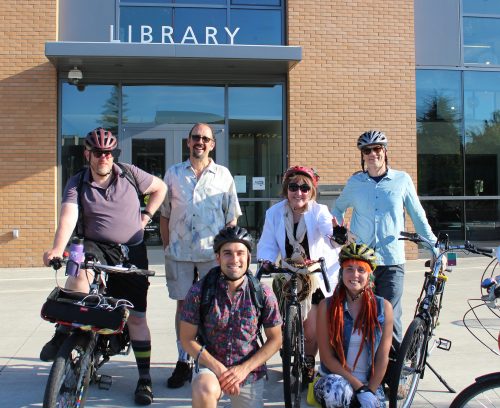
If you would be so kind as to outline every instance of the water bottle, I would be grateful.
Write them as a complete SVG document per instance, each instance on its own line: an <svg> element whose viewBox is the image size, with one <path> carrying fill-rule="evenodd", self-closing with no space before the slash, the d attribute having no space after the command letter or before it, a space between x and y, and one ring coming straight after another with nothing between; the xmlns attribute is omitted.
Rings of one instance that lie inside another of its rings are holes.
<svg viewBox="0 0 500 408"><path fill-rule="evenodd" d="M84 246L83 244L84 240L76 237L72 239L72 241L69 250L69 258L66 267L66 275L76 277L78 276L80 265L80 263L84 261Z"/></svg>

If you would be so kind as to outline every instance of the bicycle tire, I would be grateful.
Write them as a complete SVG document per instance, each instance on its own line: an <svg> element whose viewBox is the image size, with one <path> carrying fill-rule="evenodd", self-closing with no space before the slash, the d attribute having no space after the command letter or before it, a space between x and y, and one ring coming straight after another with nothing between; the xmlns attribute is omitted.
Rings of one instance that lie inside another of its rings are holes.
<svg viewBox="0 0 500 408"><path fill-rule="evenodd" d="M406 332L400 347L392 375L390 390L389 401L390 408L406 408L410 407L417 389L421 374L421 367L423 360L423 355L426 351L425 348L427 325L424 320L419 317L415 317L408 328Z"/></svg>
<svg viewBox="0 0 500 408"><path fill-rule="evenodd" d="M82 408L84 407L91 376L92 373L93 351L95 343L91 341L95 335L91 333L75 332L64 342L59 351L52 366L45 390L43 404L43 408Z"/></svg>
<svg viewBox="0 0 500 408"><path fill-rule="evenodd" d="M500 372L493 373L477 378L475 382L467 387L458 394L450 406L450 408L472 408L479 407L483 408L500 407Z"/></svg>
<svg viewBox="0 0 500 408"><path fill-rule="evenodd" d="M300 408L302 387L302 355L300 333L302 324L297 305L289 305L286 312L285 323L283 335L282 364L283 362L283 379L285 407L290 408Z"/></svg>

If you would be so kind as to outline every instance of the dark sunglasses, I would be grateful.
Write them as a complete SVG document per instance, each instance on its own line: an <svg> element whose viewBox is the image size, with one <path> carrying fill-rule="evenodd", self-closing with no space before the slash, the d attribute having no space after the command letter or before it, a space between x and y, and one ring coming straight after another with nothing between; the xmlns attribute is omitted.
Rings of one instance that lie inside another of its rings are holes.
<svg viewBox="0 0 500 408"><path fill-rule="evenodd" d="M191 135L191 139L195 142L200 142L202 139L203 143L207 144L212 141L215 140L206 136L196 135Z"/></svg>
<svg viewBox="0 0 500 408"><path fill-rule="evenodd" d="M301 192L306 193L310 191L311 189L311 188L308 184L304 184L300 185L296 183L290 183L288 186L288 190L292 192L296 192L300 189Z"/></svg>
<svg viewBox="0 0 500 408"><path fill-rule="evenodd" d="M110 151L92 150L92 155L97 159L101 157L103 155L107 158L111 157L112 156L112 152Z"/></svg>
<svg viewBox="0 0 500 408"><path fill-rule="evenodd" d="M371 147L365 147L361 149L361 150L364 155L368 155L373 151L377 154L381 152L383 149L383 147L381 146L375 146Z"/></svg>

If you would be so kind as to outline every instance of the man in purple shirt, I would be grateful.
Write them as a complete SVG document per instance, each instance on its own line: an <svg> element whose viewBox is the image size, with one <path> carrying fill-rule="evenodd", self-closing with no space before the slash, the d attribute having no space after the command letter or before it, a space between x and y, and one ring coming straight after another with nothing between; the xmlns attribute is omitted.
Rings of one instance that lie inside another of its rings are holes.
<svg viewBox="0 0 500 408"><path fill-rule="evenodd" d="M84 238L85 252L93 253L104 264L116 265L122 262L122 243L128 247L128 259L139 268L148 269L148 263L146 247L143 240L144 228L162 203L166 193L166 187L162 180L132 165L123 165L135 180L135 187L114 160L112 152L117 146L117 139L111 132L102 128L97 128L86 135L84 155L89 168L69 179L64 191L59 222L54 239L53 248L45 252L43 258L44 264L48 266L51 259L62 257L65 248L78 222L78 234ZM149 284L147 277L136 275L131 276L111 275L107 279L108 293L113 297L126 299L133 303L134 307L131 311L127 324L139 372L139 379L135 393L135 403L148 406L153 400L150 370L151 338L146 318L147 295ZM52 361L61 345L69 335L69 329L59 325L53 338L43 347L39 358L44 361ZM81 271L77 277L68 276L65 287L70 290L88 293L91 277L87 276L90 272ZM137 195L138 191L150 195L146 207L141 213L140 202Z"/></svg>
<svg viewBox="0 0 500 408"><path fill-rule="evenodd" d="M215 407L223 392L229 396L233 407L263 407L264 377L266 373L265 362L278 351L282 343L281 328L282 322L276 297L270 288L261 284L264 296L264 306L259 311L252 300L251 287L248 277L251 254L252 238L244 228L229 226L221 230L214 240L214 250L219 266L211 270L208 276L194 284L189 291L182 310L180 329L180 338L183 347L195 360L195 369L192 382L192 397L193 407ZM214 297L201 322L200 306L204 282L213 272L218 275L215 282ZM258 341L259 322L263 324L266 340L260 347ZM199 344L199 328L203 329L205 344Z"/></svg>

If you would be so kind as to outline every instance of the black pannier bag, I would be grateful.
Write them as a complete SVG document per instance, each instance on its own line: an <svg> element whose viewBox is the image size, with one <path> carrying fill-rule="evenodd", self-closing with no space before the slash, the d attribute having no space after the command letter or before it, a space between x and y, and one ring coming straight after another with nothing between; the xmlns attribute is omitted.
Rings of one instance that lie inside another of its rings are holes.
<svg viewBox="0 0 500 408"><path fill-rule="evenodd" d="M57 286L49 295L41 310L41 316L43 319L51 322L84 330L91 330L101 334L111 334L120 333L123 329L127 321L129 315L129 311L127 307L131 303L100 295L94 295L78 292L67 291Z"/></svg>

